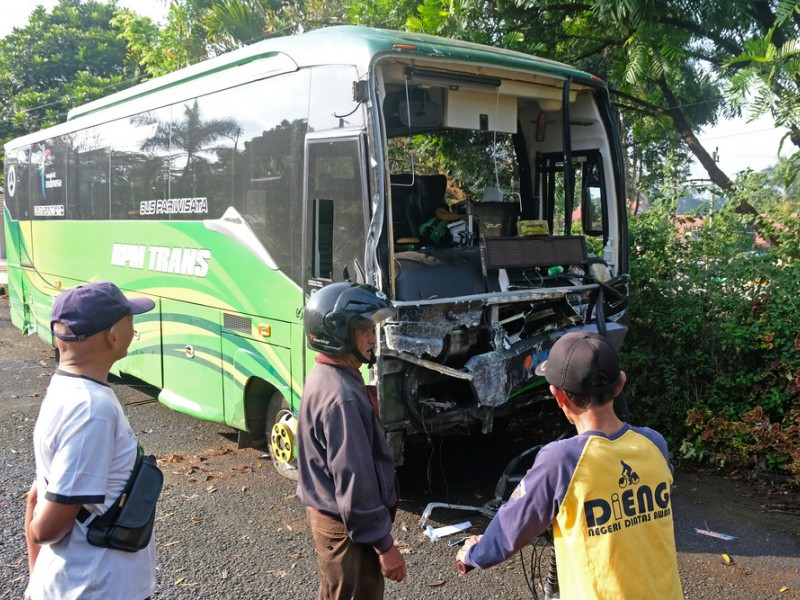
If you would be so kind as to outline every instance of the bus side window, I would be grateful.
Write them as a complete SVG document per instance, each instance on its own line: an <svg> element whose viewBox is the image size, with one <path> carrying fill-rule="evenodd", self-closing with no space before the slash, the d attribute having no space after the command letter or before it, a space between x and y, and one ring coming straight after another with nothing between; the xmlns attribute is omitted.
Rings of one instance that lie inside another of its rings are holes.
<svg viewBox="0 0 800 600"><path fill-rule="evenodd" d="M69 218L87 220L91 219L108 220L110 213L110 180L109 175L111 151L110 145L93 144L100 135L100 127L96 127L85 134L83 142L84 149L76 151L73 165L74 175L70 180L68 214Z"/></svg>
<svg viewBox="0 0 800 600"><path fill-rule="evenodd" d="M24 220L30 218L30 198L29 189L31 184L29 180L30 166L30 145L10 152L5 158L6 177L5 182L6 193L5 202L13 219Z"/></svg>
<svg viewBox="0 0 800 600"><path fill-rule="evenodd" d="M171 115L171 109L167 107L124 118L115 122L116 133L110 159L111 187L110 219L163 219L166 215L158 215L142 209L142 202L162 200L168 198L169 158L169 143Z"/></svg>
<svg viewBox="0 0 800 600"><path fill-rule="evenodd" d="M308 140L307 176L308 196L307 216L310 239L308 250L310 252L308 265L310 278L328 281L340 281L354 276L360 270L358 265L363 263L367 218L362 153L360 137L341 139L318 139Z"/></svg>
<svg viewBox="0 0 800 600"><path fill-rule="evenodd" d="M588 235L600 236L604 234L604 224L606 220L602 194L603 186L600 155L589 157L594 159L583 164L582 191L582 201L581 212L583 231Z"/></svg>

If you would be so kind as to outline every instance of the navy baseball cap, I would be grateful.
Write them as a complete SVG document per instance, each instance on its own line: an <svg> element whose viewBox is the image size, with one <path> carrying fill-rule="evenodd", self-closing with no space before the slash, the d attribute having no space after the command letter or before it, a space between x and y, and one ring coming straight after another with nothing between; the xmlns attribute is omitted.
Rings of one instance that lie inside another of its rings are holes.
<svg viewBox="0 0 800 600"><path fill-rule="evenodd" d="M580 395L600 395L614 390L620 381L620 369L616 351L606 338L596 333L588 332L577 332L567 334L557 340L551 349L548 358L535 369L536 374L545 377L548 383L569 393Z"/></svg>
<svg viewBox="0 0 800 600"><path fill-rule="evenodd" d="M108 281L97 281L67 290L56 298L51 313L51 332L53 323L58 322L66 326L72 331L72 335L52 333L56 337L64 341L80 341L94 334L108 329L125 316L140 314L151 310L156 306L153 300L146 298L128 299L116 285Z"/></svg>

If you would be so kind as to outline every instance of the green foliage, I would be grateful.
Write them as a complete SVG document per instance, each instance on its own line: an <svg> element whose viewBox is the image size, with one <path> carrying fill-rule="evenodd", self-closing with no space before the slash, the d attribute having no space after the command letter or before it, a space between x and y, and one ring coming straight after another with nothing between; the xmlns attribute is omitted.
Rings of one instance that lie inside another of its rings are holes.
<svg viewBox="0 0 800 600"><path fill-rule="evenodd" d="M745 201L770 209L759 232L774 243L769 249L756 247L751 223L729 208L711 214L674 217L674 202L660 201L654 209L631 218L631 270L630 331L622 357L629 375L631 406L634 421L654 426L667 434L674 448L680 448L685 458L703 459L741 468L800 474L800 457L797 453L800 431L800 211L797 202L783 202L753 185L752 173L738 183L744 197L730 199L729 206ZM745 195L749 192L758 193L760 197Z"/></svg>
<svg viewBox="0 0 800 600"><path fill-rule="evenodd" d="M119 31L118 37L127 43L127 56L129 60L151 75L158 72L165 61L164 55L165 51L161 46L159 40L161 35L158 26L149 18L140 16L130 10L121 10L109 23Z"/></svg>
<svg viewBox="0 0 800 600"><path fill-rule="evenodd" d="M121 29L121 37L126 40L136 61L152 76L159 76L237 48L251 44L269 36L295 34L322 26L340 23L345 12L345 0L292 0L285 2L277 0L171 0L164 29L157 28L151 20L132 11L122 11L113 24Z"/></svg>
<svg viewBox="0 0 800 600"><path fill-rule="evenodd" d="M727 87L731 104L738 107L748 107L753 119L768 113L772 116L777 126L786 127L791 132L787 136L796 147L800 147L800 40L800 0L779 0L772 14L769 9L756 11L756 15L767 15L758 19L759 34L745 41L740 52L723 62L724 68L722 72L727 75ZM800 163L800 151L793 156L793 163Z"/></svg>
<svg viewBox="0 0 800 600"><path fill-rule="evenodd" d="M413 0L353 0L347 3L347 21L352 24L398 30L402 30L408 18L415 14L416 4Z"/></svg>
<svg viewBox="0 0 800 600"><path fill-rule="evenodd" d="M235 47L256 41L264 35L269 14L270 4L265 0L223 0L209 9L207 16L203 20L203 24L210 34L209 41L215 42L225 47Z"/></svg>
<svg viewBox="0 0 800 600"><path fill-rule="evenodd" d="M150 76L159 76L206 59L214 55L219 48L208 39L212 37L202 22L204 15L213 4L212 0L179 0L170 3L166 25L160 30L149 18L143 17L132 11L121 11L112 23L120 29L120 38L125 40L130 48L131 56L144 68Z"/></svg>
<svg viewBox="0 0 800 600"><path fill-rule="evenodd" d="M106 95L135 83L138 74L135 66L126 60L126 43L118 37L118 32L110 23L116 9L114 5L95 1L61 0L49 14L41 5L32 14L27 25L15 29L0 41L0 149L11 138L63 121L70 108Z"/></svg>

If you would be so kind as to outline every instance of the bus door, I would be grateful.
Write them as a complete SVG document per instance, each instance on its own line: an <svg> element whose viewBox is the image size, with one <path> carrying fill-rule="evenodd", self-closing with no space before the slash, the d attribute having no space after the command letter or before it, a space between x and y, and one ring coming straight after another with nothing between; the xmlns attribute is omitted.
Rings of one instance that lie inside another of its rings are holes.
<svg viewBox="0 0 800 600"><path fill-rule="evenodd" d="M163 388L159 395L159 400L171 408L205 420L224 422L221 348L220 309L165 298L161 300L163 369ZM201 404L197 399L203 399Z"/></svg>
<svg viewBox="0 0 800 600"><path fill-rule="evenodd" d="M369 217L367 190L365 143L361 130L344 130L306 135L304 226L304 292L306 297L315 290L329 283L347 281L365 284L365 243Z"/></svg>

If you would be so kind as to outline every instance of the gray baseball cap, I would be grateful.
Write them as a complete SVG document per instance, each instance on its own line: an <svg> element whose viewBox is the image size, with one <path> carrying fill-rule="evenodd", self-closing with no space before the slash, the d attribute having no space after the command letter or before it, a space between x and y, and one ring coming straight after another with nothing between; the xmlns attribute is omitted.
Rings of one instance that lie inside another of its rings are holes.
<svg viewBox="0 0 800 600"><path fill-rule="evenodd" d="M535 371L537 375L544 376L548 383L573 394L584 395L598 395L613 391L619 383L620 371L617 353L606 338L598 334L590 332L575 332L563 336L555 342L546 361L538 365Z"/></svg>

